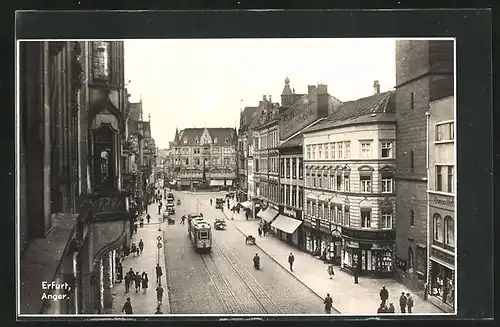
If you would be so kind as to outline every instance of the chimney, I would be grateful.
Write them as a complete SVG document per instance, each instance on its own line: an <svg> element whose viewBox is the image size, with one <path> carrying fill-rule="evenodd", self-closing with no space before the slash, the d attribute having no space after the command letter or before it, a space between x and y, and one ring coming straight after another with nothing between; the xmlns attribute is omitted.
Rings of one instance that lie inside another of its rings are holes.
<svg viewBox="0 0 500 327"><path fill-rule="evenodd" d="M373 86L374 90L374 94L379 94L380 92L380 84L378 80L375 80Z"/></svg>
<svg viewBox="0 0 500 327"><path fill-rule="evenodd" d="M272 102L272 97L273 96L269 95L269 102L273 103Z"/></svg>

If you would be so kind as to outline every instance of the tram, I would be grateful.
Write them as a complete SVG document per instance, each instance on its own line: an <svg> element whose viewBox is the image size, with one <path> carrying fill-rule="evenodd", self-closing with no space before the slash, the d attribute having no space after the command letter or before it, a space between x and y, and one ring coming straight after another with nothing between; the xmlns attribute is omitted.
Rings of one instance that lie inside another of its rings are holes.
<svg viewBox="0 0 500 327"><path fill-rule="evenodd" d="M188 223L189 235L192 244L197 252L210 252L212 245L212 236L211 225L201 217L191 219Z"/></svg>

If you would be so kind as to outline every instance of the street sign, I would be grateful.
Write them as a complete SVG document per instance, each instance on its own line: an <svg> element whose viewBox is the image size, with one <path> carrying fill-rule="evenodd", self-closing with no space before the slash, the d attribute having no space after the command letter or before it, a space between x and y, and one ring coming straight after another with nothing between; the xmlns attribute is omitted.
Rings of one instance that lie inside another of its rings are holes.
<svg viewBox="0 0 500 327"><path fill-rule="evenodd" d="M162 243L158 243L157 246L159 249L162 248Z"/></svg>
<svg viewBox="0 0 500 327"><path fill-rule="evenodd" d="M159 243L162 239L162 237L160 236L159 237L158 235L157 240Z"/></svg>

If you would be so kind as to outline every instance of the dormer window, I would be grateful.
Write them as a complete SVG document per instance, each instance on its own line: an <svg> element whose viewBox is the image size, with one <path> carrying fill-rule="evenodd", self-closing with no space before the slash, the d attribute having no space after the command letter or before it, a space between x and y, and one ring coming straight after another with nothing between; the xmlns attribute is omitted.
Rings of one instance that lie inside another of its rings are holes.
<svg viewBox="0 0 500 327"><path fill-rule="evenodd" d="M225 142L226 144L230 142L229 141L228 138L225 138Z"/></svg>
<svg viewBox="0 0 500 327"><path fill-rule="evenodd" d="M183 140L183 143L186 144L188 143L187 140L186 136Z"/></svg>
<svg viewBox="0 0 500 327"><path fill-rule="evenodd" d="M216 136L213 141L213 143L217 144L218 142L218 140Z"/></svg>
<svg viewBox="0 0 500 327"><path fill-rule="evenodd" d="M195 139L195 143L198 144L199 143L199 139L197 136Z"/></svg>

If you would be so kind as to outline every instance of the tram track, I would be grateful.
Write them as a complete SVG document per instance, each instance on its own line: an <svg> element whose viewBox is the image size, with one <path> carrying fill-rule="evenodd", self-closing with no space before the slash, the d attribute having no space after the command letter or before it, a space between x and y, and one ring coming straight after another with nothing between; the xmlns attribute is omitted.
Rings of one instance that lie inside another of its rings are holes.
<svg viewBox="0 0 500 327"><path fill-rule="evenodd" d="M213 246L221 253L225 260L243 283L248 291L251 293L256 302L264 313L271 314L281 314L282 312L276 304L270 297L260 283L250 273L239 258L225 245L220 245L213 240Z"/></svg>
<svg viewBox="0 0 500 327"><path fill-rule="evenodd" d="M229 314L239 314L244 313L243 306L239 299L232 290L231 284L227 279L220 271L217 267L213 258L211 254L206 255L200 255L202 261L212 283L218 294L221 301L226 308ZM206 260L208 256L209 260Z"/></svg>

